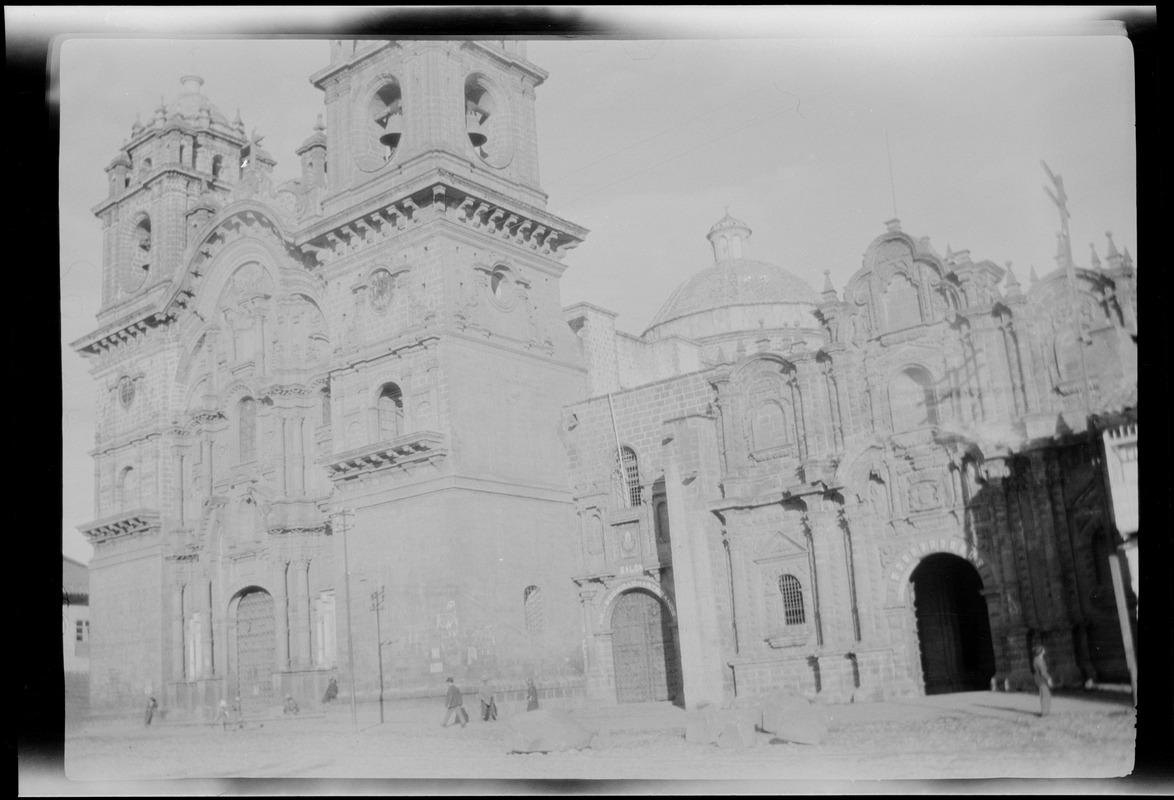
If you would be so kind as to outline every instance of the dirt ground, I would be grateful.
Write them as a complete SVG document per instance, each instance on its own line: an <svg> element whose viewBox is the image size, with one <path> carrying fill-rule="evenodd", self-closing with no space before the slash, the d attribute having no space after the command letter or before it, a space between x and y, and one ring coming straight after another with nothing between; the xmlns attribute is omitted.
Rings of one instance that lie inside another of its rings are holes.
<svg viewBox="0 0 1174 800"><path fill-rule="evenodd" d="M1052 716L1038 718L1038 698L1029 694L976 692L883 703L826 706L830 719L828 738L821 746L775 743L762 732L754 747L734 751L684 741L685 712L664 704L575 711L576 718L596 732L591 749L576 752L520 755L508 753L508 719L441 728L442 708L386 709L386 722L380 725L377 709L361 708L356 731L348 706L333 706L296 717L246 720L245 728L227 731L208 725L167 723L146 727L130 722L88 721L66 728L65 769L73 793L112 793L130 781L148 781L140 790L151 793L204 788L222 794L240 786L220 779L255 778L269 788L285 778L325 778L316 791L347 785L341 779L603 780L632 792L630 781L731 781L737 792L768 791L773 781L843 781L1024 778L1115 778L1130 774L1134 760L1134 711L1129 696L1079 693L1054 697ZM700 784L674 783L669 791L692 793Z"/></svg>

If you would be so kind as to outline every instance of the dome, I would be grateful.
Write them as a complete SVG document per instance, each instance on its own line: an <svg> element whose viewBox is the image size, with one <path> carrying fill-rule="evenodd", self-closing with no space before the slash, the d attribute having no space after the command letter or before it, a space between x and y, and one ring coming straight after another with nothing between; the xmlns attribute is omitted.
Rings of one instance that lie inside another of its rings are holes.
<svg viewBox="0 0 1174 800"><path fill-rule="evenodd" d="M695 275L676 290L662 307L649 327L650 329L679 318L715 309L731 306L773 304L801 304L815 307L820 301L814 290L803 280L779 266L755 260L742 258L723 260Z"/></svg>
<svg viewBox="0 0 1174 800"><path fill-rule="evenodd" d="M714 264L690 278L673 293L657 313L646 333L667 325L662 334L680 333L692 337L705 337L745 330L752 318L754 327L768 324L772 328L778 325L809 327L816 323L811 315L820 300L814 290L803 280L779 266L745 257L751 230L746 224L727 214L713 226L707 236L713 248ZM667 324L687 317L693 318L690 322L673 325ZM753 311L733 311L752 306L758 308ZM773 310L761 309L772 305Z"/></svg>
<svg viewBox="0 0 1174 800"><path fill-rule="evenodd" d="M226 126L230 125L229 121L221 111L202 93L201 88L204 82L200 76L194 75L185 75L180 80L183 89L176 99L164 109L168 120L177 115L187 121L197 121L203 113L213 122Z"/></svg>

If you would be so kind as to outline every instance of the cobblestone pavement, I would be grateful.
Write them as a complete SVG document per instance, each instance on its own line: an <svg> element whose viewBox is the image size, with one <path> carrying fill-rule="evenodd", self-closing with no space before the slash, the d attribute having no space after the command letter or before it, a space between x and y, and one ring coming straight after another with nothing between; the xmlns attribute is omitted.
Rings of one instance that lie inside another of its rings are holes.
<svg viewBox="0 0 1174 800"><path fill-rule="evenodd" d="M1110 778L1128 775L1133 766L1134 712L1128 696L1079 693L1054 697L1052 716L1040 719L1035 695L975 692L882 703L826 706L830 717L829 735L822 745L780 744L761 732L754 747L736 751L684 741L685 712L675 707L654 704L576 711L576 717L596 732L591 749L568 753L508 755L506 720L441 728L442 708L388 708L385 724L379 724L377 709L362 708L356 732L347 706L298 717L248 720L244 729L226 732L210 725L166 723L148 729L134 723L89 721L66 730L66 774L71 781L98 782L89 787L101 792L113 782L248 778L391 779L580 779L614 781L734 781L749 792L781 780L824 781L917 780L941 778ZM147 791L170 791L165 785L147 784ZM681 783L673 791L704 785Z"/></svg>

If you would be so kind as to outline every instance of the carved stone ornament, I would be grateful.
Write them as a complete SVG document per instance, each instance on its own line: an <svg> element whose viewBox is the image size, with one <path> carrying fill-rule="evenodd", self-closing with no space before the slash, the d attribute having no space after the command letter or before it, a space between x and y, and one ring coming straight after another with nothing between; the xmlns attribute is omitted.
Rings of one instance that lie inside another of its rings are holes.
<svg viewBox="0 0 1174 800"><path fill-rule="evenodd" d="M394 296L395 278L387 269L377 269L372 273L370 281L370 289L368 295L370 305L373 311L380 314L385 313L390 306Z"/></svg>

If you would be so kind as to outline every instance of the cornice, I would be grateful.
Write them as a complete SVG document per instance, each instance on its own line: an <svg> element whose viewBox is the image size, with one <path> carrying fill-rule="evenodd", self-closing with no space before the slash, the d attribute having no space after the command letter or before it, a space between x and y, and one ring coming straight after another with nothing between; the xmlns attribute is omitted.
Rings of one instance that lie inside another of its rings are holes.
<svg viewBox="0 0 1174 800"><path fill-rule="evenodd" d="M92 545L158 531L161 527L159 510L140 508L104 518L84 526L79 526L79 530Z"/></svg>
<svg viewBox="0 0 1174 800"><path fill-rule="evenodd" d="M325 464L331 480L336 482L356 478L361 475L379 472L392 468L406 468L410 465L439 462L447 456L446 436L435 431L421 431L404 435L392 440L381 442L334 456L333 460Z"/></svg>

